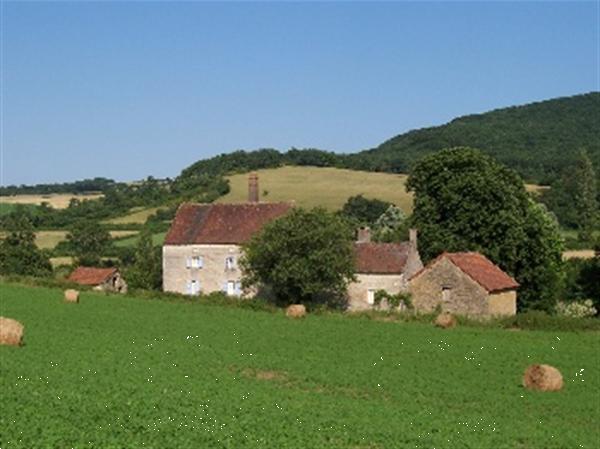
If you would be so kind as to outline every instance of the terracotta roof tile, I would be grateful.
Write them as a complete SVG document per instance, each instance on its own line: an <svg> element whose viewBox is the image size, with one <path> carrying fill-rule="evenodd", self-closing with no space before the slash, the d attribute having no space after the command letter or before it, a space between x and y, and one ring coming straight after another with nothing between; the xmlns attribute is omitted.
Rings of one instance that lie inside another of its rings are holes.
<svg viewBox="0 0 600 449"><path fill-rule="evenodd" d="M170 229L165 239L165 245L208 244L240 244L247 241L267 223L287 213L292 208L292 203L251 203L229 204L202 204L184 203L179 207Z"/></svg>
<svg viewBox="0 0 600 449"><path fill-rule="evenodd" d="M453 263L483 287L489 292L518 288L519 284L515 280L482 254L475 252L464 252L462 253L447 253L446 257L450 259Z"/></svg>
<svg viewBox="0 0 600 449"><path fill-rule="evenodd" d="M411 280L415 278L435 264L443 258L447 258L462 271L470 277L490 293L498 291L514 289L519 288L519 283L482 254L475 252L461 252L457 253L442 253L425 267L414 275Z"/></svg>
<svg viewBox="0 0 600 449"><path fill-rule="evenodd" d="M397 243L392 243L356 242L354 246L356 269L357 273L374 274L400 274L404 272L410 246L409 242Z"/></svg>
<svg viewBox="0 0 600 449"><path fill-rule="evenodd" d="M103 283L117 271L117 268L104 268L86 267L80 266L73 271L69 277L68 280L75 283L83 285L98 285Z"/></svg>

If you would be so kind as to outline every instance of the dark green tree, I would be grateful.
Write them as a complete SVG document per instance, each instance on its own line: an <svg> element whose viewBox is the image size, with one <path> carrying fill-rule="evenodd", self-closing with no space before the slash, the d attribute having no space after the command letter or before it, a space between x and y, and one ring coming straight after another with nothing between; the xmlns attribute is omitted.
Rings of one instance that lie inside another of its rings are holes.
<svg viewBox="0 0 600 449"><path fill-rule="evenodd" d="M153 247L152 235L147 229L141 232L139 240L136 246L135 257L135 262L126 272L126 278L129 286L133 288L152 290L160 290L162 285L162 258L161 247Z"/></svg>
<svg viewBox="0 0 600 449"><path fill-rule="evenodd" d="M68 243L77 259L78 264L88 266L100 265L101 257L112 247L112 241L109 232L97 222L85 220L80 221L72 228L67 236Z"/></svg>
<svg viewBox="0 0 600 449"><path fill-rule="evenodd" d="M559 235L557 225L545 210L531 201L519 176L490 157L476 150L467 148L451 148L424 158L416 164L407 182L407 190L414 192L414 209L411 224L419 230L421 256L426 263L443 251L480 251L510 274L514 276L521 285L519 292L519 305L521 309L534 308L551 310L560 286L562 242Z"/></svg>
<svg viewBox="0 0 600 449"><path fill-rule="evenodd" d="M592 163L586 151L582 150L579 154L574 173L575 184L574 203L577 212L578 220L579 239L583 241L590 241L592 238L592 233L596 226L598 209L596 183L596 174Z"/></svg>
<svg viewBox="0 0 600 449"><path fill-rule="evenodd" d="M336 305L342 304L348 282L354 278L353 231L341 217L319 208L308 210L297 208L285 216L270 223L244 246L244 256L240 262L244 273L244 286L267 286L272 290L279 304L284 305L295 303L313 304L321 302Z"/></svg>
<svg viewBox="0 0 600 449"><path fill-rule="evenodd" d="M365 225L372 226L375 222L392 204L388 202L377 199L368 199L361 194L348 198L341 211L343 215L349 218L359 225Z"/></svg>
<svg viewBox="0 0 600 449"><path fill-rule="evenodd" d="M52 274L52 267L48 257L35 245L35 236L32 226L26 218L22 217L9 223L9 233L0 245L0 274L12 274L36 276L47 276Z"/></svg>

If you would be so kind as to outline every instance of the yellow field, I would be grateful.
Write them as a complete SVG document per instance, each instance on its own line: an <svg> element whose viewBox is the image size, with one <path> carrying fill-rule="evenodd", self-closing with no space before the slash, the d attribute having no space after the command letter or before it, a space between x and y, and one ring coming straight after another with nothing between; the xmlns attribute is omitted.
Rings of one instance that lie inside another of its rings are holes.
<svg viewBox="0 0 600 449"><path fill-rule="evenodd" d="M144 224L149 216L155 213L160 207L147 208L137 207L132 209L131 209L129 214L104 221L103 223L112 224Z"/></svg>
<svg viewBox="0 0 600 449"><path fill-rule="evenodd" d="M533 184L525 184L525 187L528 192L537 194L538 195L542 193L544 191L550 189L550 187L548 186Z"/></svg>
<svg viewBox="0 0 600 449"><path fill-rule="evenodd" d="M367 172L332 168L304 167L293 167L289 166L275 169L258 170L261 201L295 201L297 205L305 207L322 206L330 210L339 209L350 196L361 194L368 198L375 198L391 202L408 212L412 209L412 195L405 191L406 175ZM243 202L247 200L247 182L248 174L228 176L232 191L217 202ZM269 194L264 194L265 189Z"/></svg>
<svg viewBox="0 0 600 449"><path fill-rule="evenodd" d="M68 233L68 231L62 231L36 231L36 240L35 242L38 247L42 249L52 249L59 243L65 240ZM138 234L140 231L120 230L110 231L111 238L116 238L132 236ZM4 238L6 234L5 232L0 232L0 239Z"/></svg>
<svg viewBox="0 0 600 449"><path fill-rule="evenodd" d="M58 257L50 258L50 262L51 262L53 268L55 268L62 265L72 265L74 260L74 258L69 256L66 256L62 257Z"/></svg>
<svg viewBox="0 0 600 449"><path fill-rule="evenodd" d="M568 250L563 252L563 259L566 260L576 258L586 259L590 259L594 257L595 255L595 251L591 249L586 249L582 250Z"/></svg>
<svg viewBox="0 0 600 449"><path fill-rule="evenodd" d="M59 194L37 195L26 195L4 196L0 197L0 203L15 204L32 204L39 205L43 202L47 202L51 206L55 208L60 209L68 207L69 203L72 198L76 198L82 201L88 199L97 199L103 196L101 193L92 193L90 194L75 195L73 194Z"/></svg>

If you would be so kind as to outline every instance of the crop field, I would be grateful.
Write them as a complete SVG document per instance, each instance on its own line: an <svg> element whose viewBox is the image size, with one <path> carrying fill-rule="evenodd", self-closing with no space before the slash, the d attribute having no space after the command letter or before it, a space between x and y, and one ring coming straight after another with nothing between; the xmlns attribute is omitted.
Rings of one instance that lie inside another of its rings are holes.
<svg viewBox="0 0 600 449"><path fill-rule="evenodd" d="M313 316L290 322L281 314L193 303L156 301L84 292L80 304L63 304L61 290L3 284L0 314L20 320L25 326L25 344L22 348L0 347L0 390L3 396L0 417L0 447L5 448L63 447L68 448L413 448L597 448L600 437L600 379L598 361L600 339L598 333L541 332L461 328L446 331L421 323L393 323L333 315ZM554 393L529 392L521 386L521 375L528 364L539 362L556 365L564 375L565 389Z"/></svg>
<svg viewBox="0 0 600 449"><path fill-rule="evenodd" d="M69 203L72 198L76 198L82 201L88 199L97 199L103 196L101 193L92 193L88 194L83 194L79 195L71 194L58 194L36 195L32 195L26 194L22 195L4 196L0 197L0 203L11 204L28 204L39 205L44 202L46 202L53 207L59 209L68 207Z"/></svg>
<svg viewBox="0 0 600 449"><path fill-rule="evenodd" d="M376 198L394 203L406 212L412 211L412 196L405 191L406 175L367 172L332 168L306 167L297 167L287 166L274 169L258 170L261 200L268 201L287 201L294 200L299 206L308 207L322 206L331 210L339 209L350 196L361 194L368 198ZM218 202L242 202L247 200L247 185L248 173L229 176L231 192L218 200ZM268 192L266 196L262 193L266 190Z"/></svg>

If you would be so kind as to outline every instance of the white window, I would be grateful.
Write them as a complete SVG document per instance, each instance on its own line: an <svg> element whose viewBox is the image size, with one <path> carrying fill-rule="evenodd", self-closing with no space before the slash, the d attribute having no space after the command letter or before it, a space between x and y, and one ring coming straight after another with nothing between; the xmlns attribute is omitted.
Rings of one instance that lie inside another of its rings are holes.
<svg viewBox="0 0 600 449"><path fill-rule="evenodd" d="M372 305L375 303L375 289L368 289L367 294L367 304Z"/></svg>
<svg viewBox="0 0 600 449"><path fill-rule="evenodd" d="M227 256L225 260L225 266L226 270L234 270L235 266L235 260L234 256Z"/></svg>
<svg viewBox="0 0 600 449"><path fill-rule="evenodd" d="M200 282L196 280L190 280L187 284L187 293L190 295L196 295L200 293Z"/></svg>
<svg viewBox="0 0 600 449"><path fill-rule="evenodd" d="M451 298L451 289L447 287L443 287L445 288L442 288L442 301L445 302L449 302Z"/></svg>
<svg viewBox="0 0 600 449"><path fill-rule="evenodd" d="M188 257L186 260L186 267L189 268L202 268L203 266L203 258L200 256L194 256L192 257Z"/></svg>

